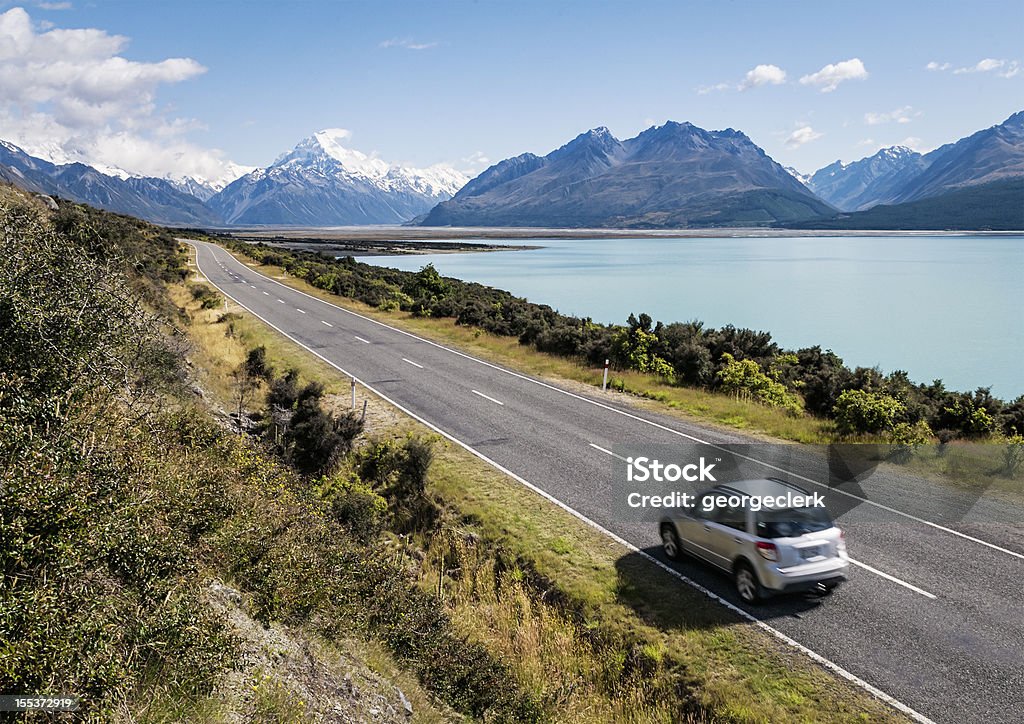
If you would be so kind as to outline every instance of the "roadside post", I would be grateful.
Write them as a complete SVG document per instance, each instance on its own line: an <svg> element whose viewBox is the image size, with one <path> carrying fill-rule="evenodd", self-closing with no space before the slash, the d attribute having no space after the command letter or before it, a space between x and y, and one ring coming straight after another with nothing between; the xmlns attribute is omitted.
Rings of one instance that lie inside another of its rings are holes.
<svg viewBox="0 0 1024 724"><path fill-rule="evenodd" d="M356 408L356 382L354 376L352 376L351 381L351 408L353 412Z"/></svg>
<svg viewBox="0 0 1024 724"><path fill-rule="evenodd" d="M605 360L603 375L602 391L606 391L607 389L610 359Z"/></svg>

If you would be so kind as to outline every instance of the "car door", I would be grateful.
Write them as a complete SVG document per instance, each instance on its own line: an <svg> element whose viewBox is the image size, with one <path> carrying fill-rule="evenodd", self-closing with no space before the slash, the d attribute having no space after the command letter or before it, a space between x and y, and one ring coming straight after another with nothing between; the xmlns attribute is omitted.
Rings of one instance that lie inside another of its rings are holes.
<svg viewBox="0 0 1024 724"><path fill-rule="evenodd" d="M740 552L746 548L751 538L748 532L748 509L741 506L737 507L727 506L716 509L712 520L708 522L707 539L707 545L715 564L728 570Z"/></svg>
<svg viewBox="0 0 1024 724"><path fill-rule="evenodd" d="M686 552L719 566L709 546L709 538L711 519L714 513L713 509L709 511L705 510L704 500L713 496L712 492L706 492L697 495L697 505L679 518L677 524L682 544Z"/></svg>

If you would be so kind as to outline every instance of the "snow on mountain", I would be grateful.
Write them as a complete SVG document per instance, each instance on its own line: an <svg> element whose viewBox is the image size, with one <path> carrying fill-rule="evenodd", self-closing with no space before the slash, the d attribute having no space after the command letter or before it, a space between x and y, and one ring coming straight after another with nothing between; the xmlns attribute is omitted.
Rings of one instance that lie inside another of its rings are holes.
<svg viewBox="0 0 1024 724"><path fill-rule="evenodd" d="M302 140L294 148L278 157L269 167L256 169L236 180L210 199L210 205L220 213L227 223L302 225L333 225L401 223L427 211L437 203L451 198L468 180L464 175L444 164L421 169L394 164L343 145L350 134L343 129L324 129Z"/></svg>
<svg viewBox="0 0 1024 724"><path fill-rule="evenodd" d="M799 181L806 186L808 185L812 174L801 174L798 170L791 166L785 166L784 169L791 175Z"/></svg>
<svg viewBox="0 0 1024 724"><path fill-rule="evenodd" d="M873 155L848 164L838 161L820 169L809 178L808 186L823 199L840 209L845 211L864 210L880 203L892 203L898 200L904 186L926 168L928 163L922 155L904 146L894 146L882 149Z"/></svg>

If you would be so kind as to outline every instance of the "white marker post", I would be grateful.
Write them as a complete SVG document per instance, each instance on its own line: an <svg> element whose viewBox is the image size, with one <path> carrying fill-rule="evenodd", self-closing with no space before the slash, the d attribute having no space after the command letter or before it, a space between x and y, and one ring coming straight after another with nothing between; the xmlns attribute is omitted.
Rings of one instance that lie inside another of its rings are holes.
<svg viewBox="0 0 1024 724"><path fill-rule="evenodd" d="M606 359L604 366L603 377L602 392L607 390L608 377L610 360Z"/></svg>
<svg viewBox="0 0 1024 724"><path fill-rule="evenodd" d="M351 379L351 408L353 412L356 408L356 382L354 376Z"/></svg>

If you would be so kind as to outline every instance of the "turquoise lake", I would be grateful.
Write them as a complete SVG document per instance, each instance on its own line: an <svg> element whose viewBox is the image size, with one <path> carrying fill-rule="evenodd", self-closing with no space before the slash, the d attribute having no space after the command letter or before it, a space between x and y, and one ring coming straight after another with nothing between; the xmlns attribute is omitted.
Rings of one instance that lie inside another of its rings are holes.
<svg viewBox="0 0 1024 724"><path fill-rule="evenodd" d="M951 390L991 386L995 395L1011 400L1024 392L1024 236L956 236L664 238L487 241L497 243L540 245L542 249L502 252L363 257L364 262L414 271L431 262L444 275L494 286L571 315L592 317L595 321L622 323L631 312L645 312L664 322L698 319L716 328L727 324L769 331L781 346L792 349L818 344L835 351L851 366L879 366L884 372L905 369L916 383L941 378Z"/></svg>

